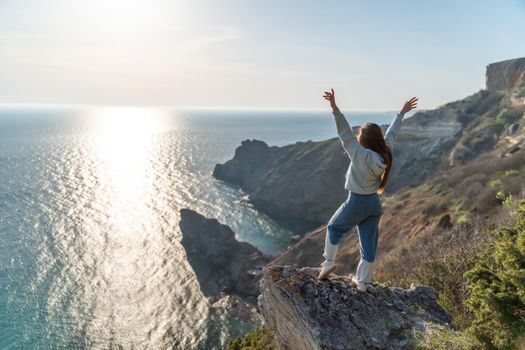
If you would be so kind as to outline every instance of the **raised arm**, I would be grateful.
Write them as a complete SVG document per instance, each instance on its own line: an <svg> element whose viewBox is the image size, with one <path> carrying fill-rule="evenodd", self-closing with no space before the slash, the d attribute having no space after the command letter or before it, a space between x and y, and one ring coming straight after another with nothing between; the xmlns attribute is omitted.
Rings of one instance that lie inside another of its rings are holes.
<svg viewBox="0 0 525 350"><path fill-rule="evenodd" d="M414 96L411 100L406 101L401 111L397 114L385 133L384 139L387 144L390 148L392 150L399 130L401 126L404 115L413 109L417 107L417 103L418 99Z"/></svg>
<svg viewBox="0 0 525 350"><path fill-rule="evenodd" d="M335 119L336 127L338 135L341 141L343 147L350 157L353 158L357 149L360 145L353 131L347 121L345 117L341 112L337 106L335 100L335 94L333 89L331 89L331 92L325 92L323 97L330 102L330 107L331 105L333 115Z"/></svg>

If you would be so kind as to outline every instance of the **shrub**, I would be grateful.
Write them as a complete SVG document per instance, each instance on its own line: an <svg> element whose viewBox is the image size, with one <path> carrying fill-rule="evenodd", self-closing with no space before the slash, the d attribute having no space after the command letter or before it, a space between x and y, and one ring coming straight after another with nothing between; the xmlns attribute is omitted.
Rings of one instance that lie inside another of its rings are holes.
<svg viewBox="0 0 525 350"><path fill-rule="evenodd" d="M520 175L520 171L516 169L510 169L512 170L508 170L503 174L506 176L510 176L515 177L513 176L518 176Z"/></svg>
<svg viewBox="0 0 525 350"><path fill-rule="evenodd" d="M480 191L477 196L474 197L474 204L480 213L485 213L496 207L500 203L496 196L498 191L496 188L486 187Z"/></svg>
<svg viewBox="0 0 525 350"><path fill-rule="evenodd" d="M440 210L440 209L436 203L428 203L430 204L426 204L426 206L421 210L422 214L426 216L435 214L439 212Z"/></svg>
<svg viewBox="0 0 525 350"><path fill-rule="evenodd" d="M515 201L510 196L503 204L513 208L513 223L492 230L491 235L493 239L487 248L478 253L475 265L465 274L470 295L466 304L475 317L468 331L473 335L489 349L514 349L524 342L525 326L525 200Z"/></svg>
<svg viewBox="0 0 525 350"><path fill-rule="evenodd" d="M522 115L521 113L515 110L513 110L503 109L496 117L496 122L500 124L504 125L507 127L514 122L520 119Z"/></svg>
<svg viewBox="0 0 525 350"><path fill-rule="evenodd" d="M274 340L274 335L272 331L268 329L265 325L260 325L249 333L243 338L239 337L229 341L226 350L273 350L277 349Z"/></svg>
<svg viewBox="0 0 525 350"><path fill-rule="evenodd" d="M500 189L502 186L503 185L501 180L499 179L495 179L497 180L493 180L490 182L490 186L495 189Z"/></svg>
<svg viewBox="0 0 525 350"><path fill-rule="evenodd" d="M453 315L454 324L457 329L463 329L470 325L472 315L463 302L468 298L468 292L463 274L474 266L473 260L481 244L486 241L486 232L482 228L482 223L480 219L472 221L469 225L457 225L450 229L436 229L430 235L418 237L406 243L379 260L377 278L388 285L408 288L413 283L429 285L438 291L438 302Z"/></svg>
<svg viewBox="0 0 525 350"><path fill-rule="evenodd" d="M464 300L468 297L468 293L463 276L464 272L468 271L473 265L473 258L476 247L480 245L482 241L477 227L468 225L460 225L442 237L441 242L435 242L436 246L441 245L438 249L439 253L434 256L420 262L419 268L415 269L414 274L415 280L419 283L429 285L438 291L438 300L441 305L451 313L454 319L454 325L459 329L463 329L470 324L472 315L465 305Z"/></svg>

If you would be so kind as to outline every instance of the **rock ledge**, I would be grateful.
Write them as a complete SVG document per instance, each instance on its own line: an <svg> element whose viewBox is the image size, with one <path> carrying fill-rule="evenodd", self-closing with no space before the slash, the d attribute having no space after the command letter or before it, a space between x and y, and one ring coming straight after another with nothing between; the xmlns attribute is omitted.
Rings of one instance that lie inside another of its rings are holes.
<svg viewBox="0 0 525 350"><path fill-rule="evenodd" d="M362 293L358 292L349 277L334 276L325 281L318 281L316 277L320 268L298 268L287 266L267 265L263 271L263 277L259 283L261 294L258 300L258 306L268 327L276 333L276 341L282 349L410 349L413 345L414 332L419 332L423 335L435 327L450 327L451 317L436 301L437 294L432 288L425 286L412 286L407 290L399 288L388 288L376 284L373 291Z"/></svg>

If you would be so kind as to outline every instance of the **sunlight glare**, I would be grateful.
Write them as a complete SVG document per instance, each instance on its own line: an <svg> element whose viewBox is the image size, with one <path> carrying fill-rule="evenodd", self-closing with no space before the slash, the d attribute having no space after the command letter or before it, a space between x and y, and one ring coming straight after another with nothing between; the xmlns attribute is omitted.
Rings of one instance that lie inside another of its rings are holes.
<svg viewBox="0 0 525 350"><path fill-rule="evenodd" d="M95 176L92 206L99 209L100 217L95 219L105 223L102 244L90 238L87 246L91 255L100 259L97 266L102 288L93 287L85 292L90 294L89 298L97 300L91 311L95 320L102 322L111 320L112 326L124 332L131 332L150 322L155 303L146 297L148 283L158 283L157 277L153 274L151 268L161 265L156 255L145 254L145 242L156 242L160 240L160 224L154 209L158 194L157 190L158 182L156 168L161 158L162 133L168 130L168 114L164 109L129 107L110 107L106 108L95 108L87 112L87 119L90 124L89 131L86 136L90 161L93 165ZM92 336L105 332L96 324L90 324L85 333Z"/></svg>
<svg viewBox="0 0 525 350"><path fill-rule="evenodd" d="M93 124L94 142L94 154L106 192L102 195L110 199L111 207L110 212L115 221L115 231L127 235L132 232L137 232L130 219L119 214L123 212L137 212L137 219L144 223L148 221L147 208L147 202L151 195L153 176L153 163L156 158L157 137L168 128L167 117L161 109L147 108L118 108L97 108L90 113L90 119Z"/></svg>
<svg viewBox="0 0 525 350"><path fill-rule="evenodd" d="M175 27L179 28L180 24L184 17L181 12L180 4L174 1L160 0L91 0L80 4L82 11L86 17L86 30L85 35L102 41L113 38L117 38L124 43L136 45L138 41L152 41L155 37L163 35Z"/></svg>
<svg viewBox="0 0 525 350"><path fill-rule="evenodd" d="M108 108L98 108L88 113L90 119L93 123L95 130L103 136L108 146L117 147L122 146L131 147L140 143L137 139L149 138L153 135L166 130L168 125L166 116L161 110L153 108L125 107L110 107Z"/></svg>

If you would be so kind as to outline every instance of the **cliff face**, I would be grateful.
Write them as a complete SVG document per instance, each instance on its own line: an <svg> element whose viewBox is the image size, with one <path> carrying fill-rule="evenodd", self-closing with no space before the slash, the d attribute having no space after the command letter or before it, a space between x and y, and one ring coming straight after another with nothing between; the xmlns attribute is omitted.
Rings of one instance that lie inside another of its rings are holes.
<svg viewBox="0 0 525 350"><path fill-rule="evenodd" d="M276 340L282 349L340 349L410 349L414 341L413 337L415 332L424 335L430 330L436 327L448 327L452 319L437 302L435 290L424 286L413 286L408 290L396 288L388 288L376 285L371 292L359 293L349 278L336 276L322 282L317 280L318 269L306 268L299 269L286 266L270 265L264 269L264 275L260 282L261 295L258 304L266 323L276 334Z"/></svg>
<svg viewBox="0 0 525 350"><path fill-rule="evenodd" d="M261 269L271 260L271 256L266 256L255 247L246 242L236 241L234 233L229 226L221 224L215 219L207 218L194 211L187 209L180 209L181 219L179 224L183 237L181 242L187 253L188 260L195 272L203 294L214 299L220 298L222 294L233 294L242 297L246 300L254 303L259 293L257 282L261 276Z"/></svg>
<svg viewBox="0 0 525 350"><path fill-rule="evenodd" d="M490 64L487 66L486 73L486 89L493 91L503 91L501 90L509 91L517 87L517 85L525 85L525 58L521 58L517 59L512 59Z"/></svg>
<svg viewBox="0 0 525 350"><path fill-rule="evenodd" d="M502 96L498 93L487 91L480 91L461 100L446 104L436 109L419 112L404 121L398 137L398 141L394 147L394 163L386 192L393 193L399 191L400 189L414 187L424 182L438 170L463 161L453 156L446 161L447 156L454 148L466 129L476 121L480 116L493 113L498 109ZM465 149L465 153L473 157L484 150L475 145Z"/></svg>
<svg viewBox="0 0 525 350"><path fill-rule="evenodd" d="M525 58L518 58L495 63L493 63L487 66L486 75L486 88L487 90L504 92L508 94L508 105L514 108L525 108Z"/></svg>

